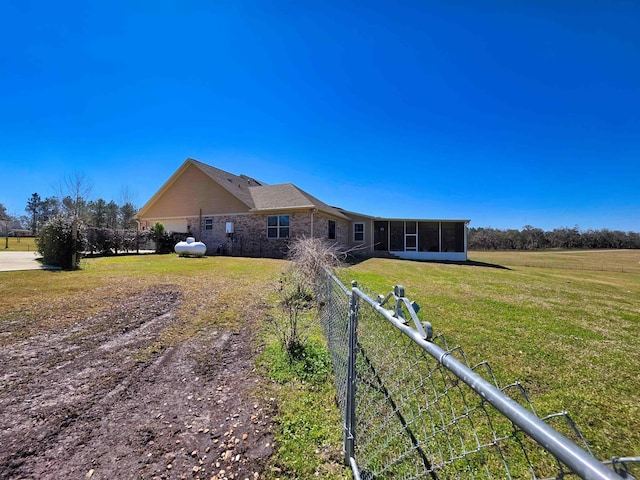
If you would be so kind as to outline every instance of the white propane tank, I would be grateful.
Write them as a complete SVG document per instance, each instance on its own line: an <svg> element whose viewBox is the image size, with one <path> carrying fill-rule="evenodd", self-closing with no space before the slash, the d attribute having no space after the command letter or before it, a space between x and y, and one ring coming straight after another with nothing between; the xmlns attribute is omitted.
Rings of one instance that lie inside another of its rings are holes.
<svg viewBox="0 0 640 480"><path fill-rule="evenodd" d="M194 237L188 237L186 241L181 241L176 244L173 250L180 256L192 256L201 257L205 255L206 251L206 245L202 242L196 242Z"/></svg>

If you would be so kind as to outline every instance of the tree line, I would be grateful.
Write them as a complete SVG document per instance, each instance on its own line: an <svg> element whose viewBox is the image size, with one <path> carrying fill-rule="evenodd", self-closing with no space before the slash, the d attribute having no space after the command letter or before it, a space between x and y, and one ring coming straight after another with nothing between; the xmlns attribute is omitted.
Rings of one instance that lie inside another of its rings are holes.
<svg viewBox="0 0 640 480"><path fill-rule="evenodd" d="M82 253L115 254L124 251L135 251L148 242L149 235L138 232L135 217L137 209L131 200L128 191L123 192L123 201L119 204L112 200L108 202L101 198L89 200L91 186L83 175L77 174L65 179L60 190L66 192L58 196L41 197L36 191L27 200L25 208L26 215L18 215L7 212L6 208L0 202L0 230L6 238L5 248L8 248L8 236L12 230L18 235L23 235L25 230L37 237L37 247L46 263L64 268L77 268Z"/></svg>
<svg viewBox="0 0 640 480"><path fill-rule="evenodd" d="M37 193L33 193L27 202L25 209L27 215L22 218L22 224L27 226L36 237L45 223L58 216L74 217L88 227L129 230L137 227L134 218L137 210L131 201L126 201L119 205L113 200L108 202L101 198L94 200L87 200L81 197L74 198L68 195L61 198L54 196L43 198Z"/></svg>
<svg viewBox="0 0 640 480"><path fill-rule="evenodd" d="M550 248L571 249L640 249L640 233L636 232L603 229L597 230L580 230L578 226L572 228L564 227L547 231L526 224L521 230L513 229L497 229L489 227L474 227L468 229L468 250L534 250Z"/></svg>

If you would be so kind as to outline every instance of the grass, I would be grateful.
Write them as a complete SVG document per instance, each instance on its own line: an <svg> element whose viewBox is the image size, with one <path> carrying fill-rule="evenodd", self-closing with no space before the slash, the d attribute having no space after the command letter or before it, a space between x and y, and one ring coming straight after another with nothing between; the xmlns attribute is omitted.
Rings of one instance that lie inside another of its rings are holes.
<svg viewBox="0 0 640 480"><path fill-rule="evenodd" d="M33 331L73 324L77 320L125 300L145 286L161 284L175 285L182 293L176 322L163 331L159 339L145 351L139 352L141 361L179 342L186 341L209 329L225 328L235 332L246 331L247 322L262 327L270 310L270 297L283 271L287 269L288 263L280 260L219 257L183 258L172 255L136 255L83 259L79 271L32 271L0 272L0 290L2 294L2 307L0 311L0 346L26 337ZM342 433L338 410L334 407L335 391L322 340L317 331L312 332L313 345L306 360L297 365L290 365L282 356L275 339L265 329L256 339L256 349L264 352L260 361L265 373L264 395L275 399L279 407L276 418L278 426L275 436L276 449L272 461L263 478L306 478L317 472L324 478L344 478L345 467L340 464L341 437Z"/></svg>
<svg viewBox="0 0 640 480"><path fill-rule="evenodd" d="M498 252L488 251L473 251L469 253L469 259L513 266L535 267L567 270L609 271L615 272L640 274L640 251L636 250L563 250L556 249L552 250L512 252L514 251L502 251Z"/></svg>
<svg viewBox="0 0 640 480"><path fill-rule="evenodd" d="M640 454L640 384L636 378L640 368L640 279L640 252L630 251L579 252L471 252L470 259L507 268L371 259L341 271L341 278L347 282L354 279L377 293L388 293L395 284L404 284L407 296L421 305L420 317L431 322L435 333L444 333L451 343L460 343L472 364L487 359L503 385L519 379L530 392L539 416L564 410L570 413L600 459ZM287 263L279 260L218 257L191 259L168 255L144 255L86 259L82 261L82 270L71 272L0 272L2 297L0 346L26 336L31 329L46 329L52 322L72 324L76 318L98 311L149 284L173 284L183 292L179 310L179 321L165 331L154 347L159 349L193 337L203 330L220 327L240 331L249 319L261 324L266 315L271 314L270 293ZM330 376L308 374L323 365L321 335L312 329L313 353L304 366L287 364L266 329L259 337L260 367L265 376L265 394L276 398L279 406L276 451L266 478L346 478L349 474L340 464L342 426L335 405L335 391Z"/></svg>
<svg viewBox="0 0 640 480"><path fill-rule="evenodd" d="M6 237L0 237L0 254L4 251L37 251L36 238L32 237L8 237L8 243Z"/></svg>
<svg viewBox="0 0 640 480"><path fill-rule="evenodd" d="M266 347L259 357L258 362L263 374L271 379L268 395L279 398L280 408L275 432L276 448L271 470L266 475L267 479L308 478L345 479L345 467L342 463L342 431L340 413L335 404L336 398L331 357L322 334L314 303L310 303L305 290L300 291L300 277L288 275L281 275L269 298L270 308L263 332L263 343Z"/></svg>
<svg viewBox="0 0 640 480"><path fill-rule="evenodd" d="M259 362L264 372L274 381L268 389L269 393L279 398L280 408L275 435L277 447L271 469L266 475L267 479L300 478L308 478L341 479L346 477L345 468L342 464L342 434L340 414L335 405L336 394L332 377L331 361L323 340L316 331L314 336L308 340L304 356L294 360L289 358L278 343L270 343L260 357Z"/></svg>
<svg viewBox="0 0 640 480"><path fill-rule="evenodd" d="M640 366L640 274L631 272L640 259L639 251L588 252L472 252L470 260L507 267L501 268L374 259L363 262L340 273L344 281L354 279L377 293L388 293L395 284L403 284L407 296L421 305L420 318L432 322L435 334L443 333L451 344L461 344L472 365L488 359L502 385L520 380L530 393L539 416L567 410L591 445L594 454L600 459L636 455L640 452L640 383L636 380ZM595 271L581 268L587 264L603 266Z"/></svg>

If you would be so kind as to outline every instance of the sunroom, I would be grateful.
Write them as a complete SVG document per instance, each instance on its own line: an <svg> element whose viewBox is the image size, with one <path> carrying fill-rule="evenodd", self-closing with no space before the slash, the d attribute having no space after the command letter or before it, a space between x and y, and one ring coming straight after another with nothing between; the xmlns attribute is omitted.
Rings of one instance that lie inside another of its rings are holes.
<svg viewBox="0 0 640 480"><path fill-rule="evenodd" d="M428 220L374 219L373 224L373 252L387 252L404 259L428 260L467 261L467 226L470 220Z"/></svg>

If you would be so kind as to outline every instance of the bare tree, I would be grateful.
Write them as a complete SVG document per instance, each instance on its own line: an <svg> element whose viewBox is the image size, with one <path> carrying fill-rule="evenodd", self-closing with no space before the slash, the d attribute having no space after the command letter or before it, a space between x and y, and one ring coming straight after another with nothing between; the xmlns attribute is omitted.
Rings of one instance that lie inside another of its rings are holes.
<svg viewBox="0 0 640 480"><path fill-rule="evenodd" d="M128 204L130 204L135 207L136 194L132 190L129 186L123 186L120 190L118 197L118 204L121 206Z"/></svg>
<svg viewBox="0 0 640 480"><path fill-rule="evenodd" d="M63 204L67 214L77 217L82 217L84 214L84 209L89 199L93 184L82 172L75 172L63 178L59 186L60 196L63 200Z"/></svg>
<svg viewBox="0 0 640 480"><path fill-rule="evenodd" d="M86 206L94 184L82 173L77 171L65 177L64 177L60 185L61 196L63 205L67 211L67 215L73 217L71 233L72 238L71 261L71 265L76 266L78 263L78 220L86 215Z"/></svg>

